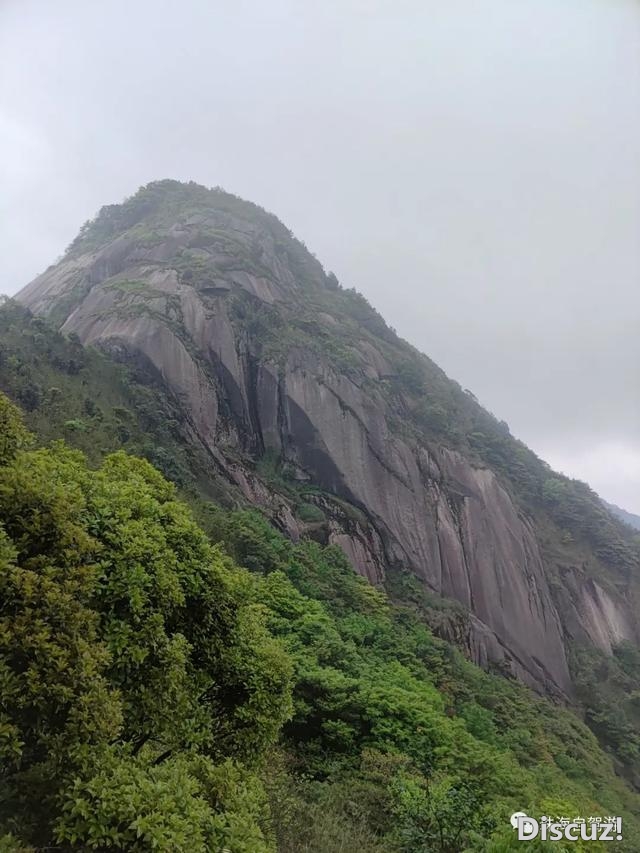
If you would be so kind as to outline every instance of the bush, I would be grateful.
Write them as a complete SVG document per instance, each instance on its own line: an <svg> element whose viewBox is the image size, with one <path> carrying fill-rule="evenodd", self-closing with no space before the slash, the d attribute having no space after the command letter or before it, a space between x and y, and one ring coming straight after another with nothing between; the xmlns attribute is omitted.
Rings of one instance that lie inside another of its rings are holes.
<svg viewBox="0 0 640 853"><path fill-rule="evenodd" d="M326 517L324 511L319 507L314 504L306 502L302 502L297 507L297 514L301 521L308 523L317 523L325 521Z"/></svg>

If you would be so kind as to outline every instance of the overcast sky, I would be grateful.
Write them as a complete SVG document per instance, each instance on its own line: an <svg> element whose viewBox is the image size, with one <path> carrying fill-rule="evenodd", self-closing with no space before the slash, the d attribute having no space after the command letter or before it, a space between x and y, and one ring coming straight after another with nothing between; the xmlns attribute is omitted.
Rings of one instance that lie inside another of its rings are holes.
<svg viewBox="0 0 640 853"><path fill-rule="evenodd" d="M433 358L555 467L591 483L604 497L640 514L640 0L233 0L109 0L0 0L0 292L14 293L61 254L82 223L102 205L119 201L150 180L169 177L220 185L275 212L347 286L359 288L401 334Z"/></svg>

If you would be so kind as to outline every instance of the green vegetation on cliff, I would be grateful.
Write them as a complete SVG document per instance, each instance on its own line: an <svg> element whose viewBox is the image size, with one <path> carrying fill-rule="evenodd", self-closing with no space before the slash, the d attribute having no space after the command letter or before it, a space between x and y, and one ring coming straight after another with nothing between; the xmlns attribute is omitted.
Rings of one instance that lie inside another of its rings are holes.
<svg viewBox="0 0 640 853"><path fill-rule="evenodd" d="M592 734L574 715L510 681L483 673L427 630L418 607L396 605L355 575L339 549L283 539L259 514L200 504L203 533L171 485L148 462L117 452L93 468L82 453L59 441L38 449L18 411L4 396L0 397L0 673L2 683L0 801L0 849L14 851L51 846L59 850L264 851L443 853L516 850L509 813L623 814L627 849L638 849L640 802L617 776Z"/></svg>
<svg viewBox="0 0 640 853"><path fill-rule="evenodd" d="M13 300L6 300L0 307L0 388L20 405L30 428L44 441L62 437L84 452L92 463L97 463L108 453L121 449L146 458L173 482L182 487L196 489L202 494L225 500L224 485L218 480L210 459L197 442L189 441L183 413L165 390L137 365L117 364L95 349L83 347L75 337L66 337L55 330L49 323L33 315Z"/></svg>

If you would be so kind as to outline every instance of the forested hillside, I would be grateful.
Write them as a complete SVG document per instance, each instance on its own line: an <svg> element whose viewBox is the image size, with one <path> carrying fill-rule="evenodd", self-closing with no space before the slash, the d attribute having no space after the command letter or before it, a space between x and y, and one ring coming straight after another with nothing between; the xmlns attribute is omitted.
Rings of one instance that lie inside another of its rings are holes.
<svg viewBox="0 0 640 853"><path fill-rule="evenodd" d="M640 805L586 727L571 713L510 680L484 673L427 629L420 602L399 606L355 574L340 550L307 540L293 545L257 513L198 502L203 532L170 483L147 462L117 451L92 468L83 453L59 441L42 448L23 426L21 413L4 396L0 400L0 563L0 669L2 684L1 849L220 851L337 851L506 851L518 848L508 821L510 813L623 814L626 850L638 849Z"/></svg>

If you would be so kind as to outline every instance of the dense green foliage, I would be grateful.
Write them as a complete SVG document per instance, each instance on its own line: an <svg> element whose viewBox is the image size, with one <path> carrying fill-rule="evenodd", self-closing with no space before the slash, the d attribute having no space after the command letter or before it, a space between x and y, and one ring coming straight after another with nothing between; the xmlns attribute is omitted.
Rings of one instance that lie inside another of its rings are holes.
<svg viewBox="0 0 640 853"><path fill-rule="evenodd" d="M90 470L83 455L59 442L44 450L19 450L24 431L3 396L2 417L5 452L0 475L0 679L2 695L0 805L3 828L28 843L78 849L177 850L216 850L226 846L248 853L271 848L264 818L267 801L254 769L274 742L290 707L290 661L266 631L262 609L255 603L248 578L206 540L184 505L175 500L175 488L146 462L118 453L107 458L99 470Z"/></svg>
<svg viewBox="0 0 640 853"><path fill-rule="evenodd" d="M294 717L284 725L285 744L298 771L305 772L304 803L296 808L309 815L328 808L351 841L348 849L379 849L366 839L373 828L383 850L404 851L510 850L512 837L503 831L509 814L517 809L595 814L600 809L627 809L628 838L637 831L637 797L615 778L610 760L600 751L593 735L571 712L534 696L521 685L482 672L427 630L419 607L395 605L355 575L340 551L306 541L294 546L275 533L263 519L251 512L224 513L212 508L203 523L239 563L265 574L255 590L272 614L268 625L285 643L295 663ZM309 850L341 849L307 827ZM284 851L297 849L284 828L280 841ZM329 832L322 821L317 833Z"/></svg>
<svg viewBox="0 0 640 853"><path fill-rule="evenodd" d="M418 607L399 607L354 574L341 551L306 540L294 546L256 513L200 505L206 537L166 480L145 461L116 453L92 470L83 455L60 442L35 450L15 408L0 396L3 453L0 466L0 668L1 698L0 850L52 845L61 850L269 851L389 851L399 853L516 850L507 816L516 809L576 814L623 813L629 851L640 836L638 799L616 776L592 734L573 715L511 682L481 672L427 630Z"/></svg>
<svg viewBox="0 0 640 853"><path fill-rule="evenodd" d="M619 770L633 783L636 789L640 788L640 653L635 645L624 641L614 649L614 654L609 656L593 648L584 647L576 650L573 670L575 674L576 694L585 710L585 719L600 741L616 758Z"/></svg>

